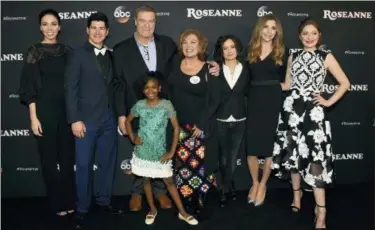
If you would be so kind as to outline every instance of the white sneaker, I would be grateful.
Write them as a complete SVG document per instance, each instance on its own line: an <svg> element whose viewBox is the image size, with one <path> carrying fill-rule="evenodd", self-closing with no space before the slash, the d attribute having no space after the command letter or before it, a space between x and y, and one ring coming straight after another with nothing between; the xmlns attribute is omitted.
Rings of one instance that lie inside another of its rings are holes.
<svg viewBox="0 0 375 230"><path fill-rule="evenodd" d="M189 224L190 225L198 225L198 221L192 216L186 217L188 218L183 217L183 214L182 216L180 212L178 216L179 218L179 219L183 220Z"/></svg>

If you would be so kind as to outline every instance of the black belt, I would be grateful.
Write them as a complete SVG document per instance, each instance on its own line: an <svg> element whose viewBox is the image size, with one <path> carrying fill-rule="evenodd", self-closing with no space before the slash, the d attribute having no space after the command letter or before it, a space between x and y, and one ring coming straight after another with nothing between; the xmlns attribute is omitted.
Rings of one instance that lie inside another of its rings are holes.
<svg viewBox="0 0 375 230"><path fill-rule="evenodd" d="M264 81L251 81L251 85L254 86L264 86L275 85L280 84L280 81L278 80L266 80Z"/></svg>

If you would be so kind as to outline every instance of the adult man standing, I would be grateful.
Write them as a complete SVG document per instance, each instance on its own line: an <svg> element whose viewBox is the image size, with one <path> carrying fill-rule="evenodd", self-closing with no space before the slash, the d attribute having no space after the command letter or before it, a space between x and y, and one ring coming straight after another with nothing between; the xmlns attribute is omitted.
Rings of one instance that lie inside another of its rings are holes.
<svg viewBox="0 0 375 230"><path fill-rule="evenodd" d="M113 52L115 67L115 73L117 79L115 87L117 91L126 92L126 95L119 94L118 100L123 101L122 106L118 108L120 115L118 119L120 130L126 135L125 120L130 108L140 99L140 95L138 91L142 81L141 76L150 71L159 71L159 76L168 76L172 67L172 63L177 51L176 45L172 39L166 36L154 34L156 19L156 11L152 7L146 6L142 6L136 10L135 17L135 21L136 31L134 35L114 46ZM135 211L140 211L142 203L143 178L135 177L132 186L130 205L130 210ZM162 180L153 180L153 189L154 193L158 199L162 208L171 208L171 203L166 194L166 189ZM161 79L162 90L166 89L165 84L165 79ZM136 130L138 127L138 121L134 125Z"/></svg>
<svg viewBox="0 0 375 230"><path fill-rule="evenodd" d="M103 210L115 214L122 214L122 210L114 209L111 205L111 198L113 181L117 151L117 130L113 84L113 75L112 58L111 54L104 46L104 41L108 35L109 30L108 17L104 14L99 12L91 15L87 21L87 28L88 40L84 45L73 50L69 57L65 75L66 98L67 114L68 120L72 125L72 130L75 136L76 152L76 179L77 197L76 228L82 228L85 217L89 209L92 197L92 180L94 156L96 154L97 166L95 190L96 203Z"/></svg>

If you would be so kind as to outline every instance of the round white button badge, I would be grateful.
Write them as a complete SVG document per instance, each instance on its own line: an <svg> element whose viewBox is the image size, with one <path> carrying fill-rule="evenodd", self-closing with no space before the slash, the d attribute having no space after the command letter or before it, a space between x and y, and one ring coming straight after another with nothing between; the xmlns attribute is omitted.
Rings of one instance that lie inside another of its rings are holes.
<svg viewBox="0 0 375 230"><path fill-rule="evenodd" d="M197 76L194 76L190 77L190 82L193 84L198 84L200 82L200 78Z"/></svg>

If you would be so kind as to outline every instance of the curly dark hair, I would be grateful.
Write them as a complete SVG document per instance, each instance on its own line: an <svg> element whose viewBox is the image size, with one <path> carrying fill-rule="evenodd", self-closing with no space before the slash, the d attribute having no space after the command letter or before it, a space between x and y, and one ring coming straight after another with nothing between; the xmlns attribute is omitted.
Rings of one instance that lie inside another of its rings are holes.
<svg viewBox="0 0 375 230"><path fill-rule="evenodd" d="M237 53L237 57L235 58L239 61L242 61L243 59L243 46L240 40L235 35L230 34L226 35L220 36L215 44L214 53L214 58L217 63L221 64L225 62L223 55L223 45L227 40L231 40L234 42Z"/></svg>
<svg viewBox="0 0 375 230"><path fill-rule="evenodd" d="M138 90L138 91L140 98L146 98L146 96L144 94L144 90L146 85L149 81L153 81L158 82L156 83L160 86L164 85L162 83L164 77L161 72L157 71L148 71L150 72L146 72L141 78L142 83L139 85ZM163 88L163 86L161 92L159 92L159 98L167 98L167 94Z"/></svg>

